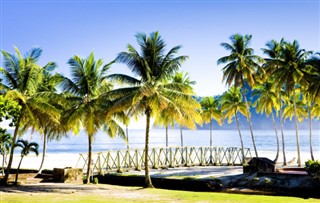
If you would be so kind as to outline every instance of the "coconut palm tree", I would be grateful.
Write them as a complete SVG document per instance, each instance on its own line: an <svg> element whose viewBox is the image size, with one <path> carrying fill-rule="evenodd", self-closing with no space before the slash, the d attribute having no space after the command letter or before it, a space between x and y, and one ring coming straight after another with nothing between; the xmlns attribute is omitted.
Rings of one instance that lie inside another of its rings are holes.
<svg viewBox="0 0 320 203"><path fill-rule="evenodd" d="M196 82L191 80L187 72L176 72L172 79L172 83L175 84L178 89L178 91L191 95L195 95L192 85L194 85L197 83ZM186 116L178 118L177 122L180 123L180 131L181 147L183 147L183 123L186 123L185 120L188 123L184 126L188 126L192 129L196 128L195 123L200 123L201 118L200 118L198 113L195 111L191 111L187 114L183 114ZM199 106L198 103L195 107L196 108L200 107ZM191 112L195 113L192 115L188 114Z"/></svg>
<svg viewBox="0 0 320 203"><path fill-rule="evenodd" d="M307 78L314 73L313 67L305 63L307 56L312 52L308 52L303 49L300 49L299 45L297 41L293 41L292 43L288 42L284 42L283 48L281 52L281 56L279 60L275 60L274 63L279 67L273 71L270 76L274 78L275 83L274 84L279 87L283 87L285 84L285 89L287 94L292 98L296 98L297 90L299 86L303 87L308 85ZM301 160L299 139L298 126L298 119L296 103L296 99L292 99L293 101L294 115L295 121L296 139L298 158L298 166L301 166Z"/></svg>
<svg viewBox="0 0 320 203"><path fill-rule="evenodd" d="M111 95L118 96L112 111L120 111L128 108L131 114L136 115L145 116L146 120L145 149L144 157L145 173L145 187L153 187L150 177L149 170L149 158L148 154L149 148L149 141L150 119L160 115L160 112L169 107L172 108L171 116L175 118L186 118L190 110L190 116L196 109L192 107L201 107L198 103L192 96L181 91L181 84L174 83L169 80L179 68L182 62L186 60L188 56L175 56L178 52L181 46L175 46L165 54L165 43L158 32L152 32L149 37L143 33L139 33L135 36L142 51L138 52L132 45L128 44L128 52L122 52L117 56L116 61L127 65L128 67L137 78L131 76L120 74L111 75L111 78L129 84L130 86L114 90ZM191 119L178 119L177 122L184 125L188 123L182 123L191 120Z"/></svg>
<svg viewBox="0 0 320 203"><path fill-rule="evenodd" d="M0 152L2 156L2 177L4 174L4 167L6 159L6 156L9 150L12 138L11 134L7 133L6 134L6 129L4 129L0 128Z"/></svg>
<svg viewBox="0 0 320 203"><path fill-rule="evenodd" d="M263 74L265 78L264 81L268 77L270 77L271 73L275 70L279 68L277 61L280 60L281 55L284 45L284 39L282 38L279 43L275 40L268 41L266 44L266 48L262 48L263 53L267 55L270 58L265 58L265 62L266 61L263 65L264 70L265 74ZM283 122L283 118L282 114L283 110L283 101L282 97L283 93L283 87L278 85L277 90L278 99L279 107L279 118L281 134L282 142L283 161L283 165L286 165L285 142L284 133Z"/></svg>
<svg viewBox="0 0 320 203"><path fill-rule="evenodd" d="M221 43L221 46L225 48L226 50L231 52L230 55L222 57L217 61L218 65L221 64L226 64L226 66L222 69L223 73L223 81L225 81L228 86L232 85L236 87L240 87L243 91L242 92L248 114L247 120L249 124L251 136L256 157L258 157L258 153L256 147L252 126L251 119L250 107L249 107L246 95L246 88L245 83L247 83L251 89L255 82L254 77L255 73L260 66L259 66L258 62L262 62L264 60L262 58L256 55L253 55L253 49L249 47L253 35L245 35L235 34L230 37L231 44L225 43Z"/></svg>
<svg viewBox="0 0 320 203"><path fill-rule="evenodd" d="M220 103L219 105L219 100L215 99L213 98L215 97L203 97L200 102L201 108L201 116L204 122L206 123L210 123L210 147L212 147L212 121L214 120L220 125L222 125L222 113L220 107L219 109Z"/></svg>
<svg viewBox="0 0 320 203"><path fill-rule="evenodd" d="M256 108L256 112L259 113L264 114L264 113L268 116L271 114L272 119L276 137L277 147L277 151L276 156L274 160L275 164L277 162L279 155L280 148L279 145L279 140L278 133L275 120L273 111L278 111L279 109L279 104L276 92L276 90L274 89L272 81L266 81L265 83L261 84L257 84L253 87L253 91L252 96L257 98L254 102L252 106Z"/></svg>
<svg viewBox="0 0 320 203"><path fill-rule="evenodd" d="M39 152L38 147L39 149L39 145L38 144L34 142L30 142L30 143L26 140L19 139L15 144L14 147L20 147L21 149L21 158L17 169L15 181L15 184L17 184L18 178L18 176L20 168L23 158L29 154L30 152L34 152L38 157Z"/></svg>
<svg viewBox="0 0 320 203"><path fill-rule="evenodd" d="M242 163L246 162L245 161L244 147L239 123L238 114L239 113L240 113L245 116L248 117L248 111L247 111L245 102L243 102L243 97L242 97L240 88L238 88L234 86L233 85L230 89L221 96L221 110L223 114L224 119L228 117L228 121L229 125L231 123L233 118L235 117L236 122L239 135L241 144L242 159Z"/></svg>
<svg viewBox="0 0 320 203"><path fill-rule="evenodd" d="M309 138L310 150L311 160L315 160L314 159L312 144L312 119L317 116L317 118L320 114L320 108L319 104L320 98L320 57L319 59L320 53L317 53L309 59L308 58L307 63L315 68L317 72L317 74L313 75L313 77L308 78L308 86L304 92L304 93L308 98L307 97L308 105L307 104L308 108L309 128Z"/></svg>
<svg viewBox="0 0 320 203"><path fill-rule="evenodd" d="M60 85L61 88L67 96L66 97L70 102L72 106L68 110L64 112L67 116L67 120L66 123L67 129L73 129L74 133L79 133L79 127L82 126L88 137L88 154L87 177L87 183L89 183L90 179L92 156L92 143L97 132L101 129L105 130L111 138L117 135L125 139L125 133L119 124L118 115L124 115L124 111L107 117L108 110L112 104L112 101L105 95L110 91L112 86L107 79L107 72L109 69L111 64L103 65L102 59L95 60L93 51L85 60L76 55L67 61L71 70L71 78L62 76L62 81Z"/></svg>
<svg viewBox="0 0 320 203"><path fill-rule="evenodd" d="M4 67L0 69L2 81L2 84L7 88L6 97L15 101L22 107L18 117L14 123L15 125L9 159L5 176L3 181L7 181L10 171L13 159L14 149L14 143L16 142L19 128L24 124L22 123L30 122L35 119L35 115L40 112L46 114L50 120L58 120L59 112L56 108L49 104L43 94L39 96L38 91L39 87L43 80L43 68L37 64L43 50L36 48L30 49L23 58L19 50L15 47L15 54L11 54L5 51L2 51ZM44 67L54 63L50 62Z"/></svg>

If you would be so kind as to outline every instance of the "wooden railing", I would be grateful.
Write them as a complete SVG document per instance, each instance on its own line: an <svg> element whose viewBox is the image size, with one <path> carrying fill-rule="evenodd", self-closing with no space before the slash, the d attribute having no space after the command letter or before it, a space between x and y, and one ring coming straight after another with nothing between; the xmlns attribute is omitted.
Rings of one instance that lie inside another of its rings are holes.
<svg viewBox="0 0 320 203"><path fill-rule="evenodd" d="M187 166L230 165L242 165L242 157L241 148L233 147L229 147L225 148L221 147L169 147L167 148L152 148L149 152L149 167L156 168ZM138 170L144 169L144 149L132 149L128 150L122 150L93 153L92 158L92 169L94 173L104 174L105 172L115 170L120 171L133 169ZM88 160L88 153L81 153L76 167L82 167L83 171L86 172ZM252 158L251 153L249 148L244 148L244 152L245 158Z"/></svg>

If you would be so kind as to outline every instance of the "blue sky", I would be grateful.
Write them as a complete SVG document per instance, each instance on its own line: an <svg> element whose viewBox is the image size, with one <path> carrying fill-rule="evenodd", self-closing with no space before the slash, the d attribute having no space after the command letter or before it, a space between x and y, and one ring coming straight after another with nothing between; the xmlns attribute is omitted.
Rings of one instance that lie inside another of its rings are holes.
<svg viewBox="0 0 320 203"><path fill-rule="evenodd" d="M258 0L220 1L216 0L200 1L114 1L102 0L98 1L34 0L0 0L1 10L1 28L0 33L1 43L1 50L12 52L15 44L23 53L32 47L41 47L44 51L40 62L43 66L47 61L56 61L59 67L56 71L68 75L69 71L67 60L76 54L86 58L93 50L97 58L103 58L106 64L115 58L119 52L125 51L128 43L137 47L134 35L138 32L150 33L158 30L167 44L169 49L176 45L183 45L180 55L188 55L189 59L182 65L182 70L187 71L191 79L197 82L195 89L198 96L205 96L221 94L226 88L222 81L222 66L216 63L219 58L228 54L219 44L223 42L229 42L230 35L236 33L253 35L251 46L255 49L255 54L262 55L260 50L268 40L284 38L291 41L295 39L299 41L301 47L307 50L320 51L320 5L319 0L300 1L294 0L266 1ZM125 65L117 64L112 66L111 73L130 73Z"/></svg>

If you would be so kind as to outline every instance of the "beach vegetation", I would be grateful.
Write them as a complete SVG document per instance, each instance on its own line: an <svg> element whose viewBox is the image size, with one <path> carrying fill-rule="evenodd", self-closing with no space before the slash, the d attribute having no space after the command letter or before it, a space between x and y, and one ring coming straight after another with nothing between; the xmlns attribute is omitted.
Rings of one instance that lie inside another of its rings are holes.
<svg viewBox="0 0 320 203"><path fill-rule="evenodd" d="M5 164L7 161L7 155L9 151L11 145L12 139L12 138L11 134L7 133L7 130L2 128L0 128L0 153L2 157L2 169L1 167L2 172L2 176L4 176L4 168Z"/></svg>
<svg viewBox="0 0 320 203"><path fill-rule="evenodd" d="M17 186L18 180L19 171L23 158L26 156L31 152L35 153L38 157L39 151L39 145L35 142L30 142L27 140L20 139L15 143L14 147L16 148L17 147L21 148L21 158L18 165L16 174L15 183Z"/></svg>
<svg viewBox="0 0 320 203"><path fill-rule="evenodd" d="M160 32L153 32L148 36L143 33L137 33L136 39L140 47L141 51L136 50L131 44L127 46L127 52L122 52L117 55L116 62L127 64L128 67L137 78L128 75L120 74L114 74L110 76L113 80L125 83L127 87L119 88L113 91L111 95L118 97L113 106L112 111L128 110L130 115L134 115L145 116L146 120L145 149L144 157L145 173L145 187L153 187L150 176L149 169L149 155L150 119L155 118L165 109L169 107L172 109L171 116L180 119L176 120L179 124L188 125L191 119L185 119L189 112L187 111L198 111L194 107L200 108L199 104L191 95L181 91L182 84L172 82L170 79L179 69L181 65L187 58L187 56L175 56L182 46L175 46L166 53L165 52L166 45L159 33Z"/></svg>
<svg viewBox="0 0 320 203"><path fill-rule="evenodd" d="M94 140L94 137L99 130L102 129L111 137L119 136L125 139L125 133L119 123L123 123L124 114L123 110L113 114L109 114L109 110L112 105L112 100L106 95L112 88L112 84L107 79L107 73L112 62L103 66L103 60L101 59L95 60L93 51L86 59L84 59L76 55L69 59L68 63L70 67L71 74L70 78L61 75L61 81L60 86L65 96L66 100L70 102L71 106L64 112L67 116L66 123L67 129L71 129L77 134L82 127L87 134L88 138L88 152L87 177L90 177L92 170L92 144ZM87 178L87 183L89 183L90 178Z"/></svg>
<svg viewBox="0 0 320 203"><path fill-rule="evenodd" d="M2 84L6 87L5 98L16 101L21 108L19 115L16 119L14 125L14 130L11 148L5 176L3 182L7 182L10 171L12 165L15 146L14 143L16 143L18 137L18 133L23 134L22 127L24 123L31 122L36 122L35 115L39 113L46 114L50 120L57 120L59 117L59 111L50 104L43 95L38 93L38 90L43 80L43 71L46 67L51 66L54 62L49 62L43 67L38 64L42 51L40 48L31 48L23 57L18 48L15 48L15 53L11 54L5 51L2 51L4 65L1 69Z"/></svg>
<svg viewBox="0 0 320 203"><path fill-rule="evenodd" d="M250 106L247 98L246 93L248 89L252 88L255 83L255 79L254 76L257 70L261 69L259 63L263 62L263 60L260 56L254 55L254 50L250 46L252 35L247 35L235 34L230 36L231 44L225 42L220 44L224 48L228 51L230 51L230 55L224 56L218 59L217 64L227 64L222 68L223 74L223 81L229 86L235 86L236 88L240 87L246 106L247 116L247 120L249 124L251 136L254 148L255 156L258 157L258 152L256 146L252 127Z"/></svg>
<svg viewBox="0 0 320 203"><path fill-rule="evenodd" d="M246 105L243 99L240 88L239 87L231 86L230 89L221 96L221 111L223 112L224 118L223 116L224 119L228 118L228 123L232 122L233 118L235 118L239 135L241 146L242 159L242 163L245 163L244 146L241 132L239 122L238 113L240 113L245 116L247 117L248 116L248 112L246 108Z"/></svg>

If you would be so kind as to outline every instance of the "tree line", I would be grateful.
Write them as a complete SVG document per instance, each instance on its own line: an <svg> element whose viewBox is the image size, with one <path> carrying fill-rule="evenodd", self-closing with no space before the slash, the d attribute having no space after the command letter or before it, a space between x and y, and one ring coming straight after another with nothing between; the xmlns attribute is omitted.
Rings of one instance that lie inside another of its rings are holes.
<svg viewBox="0 0 320 203"><path fill-rule="evenodd" d="M154 125L166 127L166 146L168 146L168 126L180 125L181 141L183 147L183 127L194 129L203 123L210 123L210 146L212 146L212 120L216 121L221 125L226 118L229 122L236 121L242 149L242 155L244 159L242 136L239 124L238 113L242 114L247 118L256 157L259 153L256 148L250 112L250 108L255 108L257 112L272 116L274 123L277 145L276 163L279 155L279 140L274 117L274 112L280 119L280 125L284 164L286 164L284 134L283 129L283 119L288 118L295 118L298 163L301 167L298 127L298 122L306 118L312 119L319 116L319 94L320 64L318 55L300 48L297 41L289 42L283 39L278 42L274 40L269 41L262 50L267 57L254 56L254 51L250 46L252 35L233 34L230 38L231 43L220 43L231 54L218 59L217 64L223 64L223 81L231 88L219 97L205 97L198 101L192 86L195 84L186 72L180 70L183 63L189 57L182 55L177 55L182 46L176 46L166 51L166 44L158 32L147 34L139 33L135 36L139 46L140 50L129 44L126 51L119 53L115 59L109 63L105 64L102 59L95 59L93 51L86 59L76 55L68 60L71 77L53 72L57 66L54 62L48 62L44 67L37 64L42 52L41 48L32 48L24 56L16 47L14 55L2 50L3 60L3 66L0 70L1 75L0 79L1 93L0 98L1 118L11 119L14 130L12 138L1 140L1 152L3 156L3 164L8 151L9 157L4 178L6 183L11 168L15 146L21 145L22 141L17 142L18 137L29 129L39 132L43 139L43 156L39 171L42 170L46 149L46 143L51 140L59 140L70 132L78 133L82 129L86 132L88 139L88 157L87 182L91 170L92 146L95 136L99 130L103 130L111 137L119 136L129 142L128 129L124 130L122 126L128 126L131 119L146 118L145 144L145 187L153 187L150 177L148 165L149 132L151 124L151 117L155 120ZM120 74L107 74L114 63L122 63L127 65L134 76ZM310 125L310 153L313 160L311 127ZM253 90L253 98L247 98L246 93ZM1 104L9 103L2 108ZM1 136L6 134L4 130Z"/></svg>

